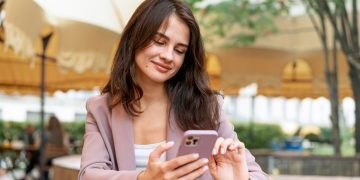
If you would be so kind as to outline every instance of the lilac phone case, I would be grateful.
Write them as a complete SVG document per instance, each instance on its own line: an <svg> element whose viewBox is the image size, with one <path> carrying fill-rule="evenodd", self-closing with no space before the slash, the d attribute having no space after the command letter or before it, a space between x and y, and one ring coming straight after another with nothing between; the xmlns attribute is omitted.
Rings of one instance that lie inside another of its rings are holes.
<svg viewBox="0 0 360 180"><path fill-rule="evenodd" d="M202 158L208 158L210 157L218 135L216 131L210 130L189 130L184 133L182 142L181 142L177 155L178 156L194 153L198 153L201 159Z"/></svg>

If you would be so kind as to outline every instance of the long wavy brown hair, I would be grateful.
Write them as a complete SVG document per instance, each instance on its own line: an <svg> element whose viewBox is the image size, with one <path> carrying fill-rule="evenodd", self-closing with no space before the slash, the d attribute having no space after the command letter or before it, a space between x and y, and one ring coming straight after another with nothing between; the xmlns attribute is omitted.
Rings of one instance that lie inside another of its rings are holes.
<svg viewBox="0 0 360 180"><path fill-rule="evenodd" d="M49 119L47 127L48 134L47 143L49 143L59 145L63 145L64 139L64 131L62 126L59 120L56 116L51 116Z"/></svg>
<svg viewBox="0 0 360 180"><path fill-rule="evenodd" d="M136 69L135 58L135 53L139 50L146 48L153 40L155 34L164 21L165 25L168 19L171 14L176 14L189 27L190 35L190 40L183 64L177 74L165 83L166 90L169 98L171 111L173 110L177 124L182 130L197 129L216 129L218 125L219 115L219 105L217 99L217 92L211 90L209 86L207 74L205 70L205 53L199 27L189 7L180 0L145 0L136 10L123 31L113 64L110 78L106 86L103 88L102 93L109 93L112 98L111 108L121 103L128 114L135 116L142 112L136 110L136 105L143 96L143 91L134 77Z"/></svg>

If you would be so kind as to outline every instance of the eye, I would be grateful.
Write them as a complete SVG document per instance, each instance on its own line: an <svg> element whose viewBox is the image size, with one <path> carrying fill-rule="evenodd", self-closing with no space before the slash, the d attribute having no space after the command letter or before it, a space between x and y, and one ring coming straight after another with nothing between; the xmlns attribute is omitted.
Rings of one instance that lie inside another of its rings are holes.
<svg viewBox="0 0 360 180"><path fill-rule="evenodd" d="M166 39L161 37L162 36L156 35L153 37L153 42L157 45L165 45L166 43Z"/></svg>
<svg viewBox="0 0 360 180"><path fill-rule="evenodd" d="M167 43L165 41L159 40L154 40L155 44L161 45L165 45Z"/></svg>
<svg viewBox="0 0 360 180"><path fill-rule="evenodd" d="M181 55L184 54L185 54L186 50L180 49L175 49L175 52Z"/></svg>
<svg viewBox="0 0 360 180"><path fill-rule="evenodd" d="M163 40L153 40L155 44L160 45L165 45L166 42Z"/></svg>

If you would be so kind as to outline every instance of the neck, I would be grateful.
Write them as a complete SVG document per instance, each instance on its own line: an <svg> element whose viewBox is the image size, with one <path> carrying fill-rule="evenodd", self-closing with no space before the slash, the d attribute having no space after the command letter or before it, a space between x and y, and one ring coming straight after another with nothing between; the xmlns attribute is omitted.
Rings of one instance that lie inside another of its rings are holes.
<svg viewBox="0 0 360 180"><path fill-rule="evenodd" d="M143 91L143 95L142 99L148 101L158 101L162 99L167 99L167 96L166 91L164 86L163 85L161 86L141 86L141 87Z"/></svg>
<svg viewBox="0 0 360 180"><path fill-rule="evenodd" d="M160 84L155 84L143 83L142 82L141 87L143 91L143 96L140 100L141 110L144 110L150 105L162 103L160 104L167 104L168 102L168 97L165 89L165 85L164 83Z"/></svg>

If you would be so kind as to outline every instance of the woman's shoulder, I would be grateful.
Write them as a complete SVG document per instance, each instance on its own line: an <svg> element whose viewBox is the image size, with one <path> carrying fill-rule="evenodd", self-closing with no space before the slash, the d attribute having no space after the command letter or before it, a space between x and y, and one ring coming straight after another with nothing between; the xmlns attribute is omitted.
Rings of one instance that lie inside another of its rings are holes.
<svg viewBox="0 0 360 180"><path fill-rule="evenodd" d="M223 105L224 99L224 95L219 93L218 93L214 94L214 95L220 107Z"/></svg>
<svg viewBox="0 0 360 180"><path fill-rule="evenodd" d="M105 110L109 110L110 108L111 98L110 94L106 93L103 94L91 97L87 100L86 105L86 109L89 111L100 109Z"/></svg>

